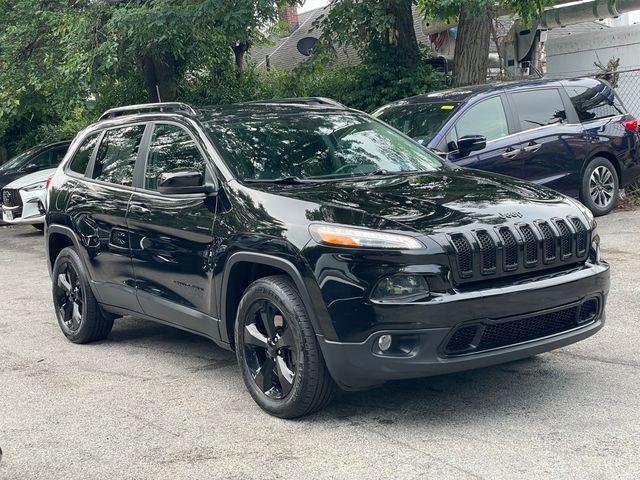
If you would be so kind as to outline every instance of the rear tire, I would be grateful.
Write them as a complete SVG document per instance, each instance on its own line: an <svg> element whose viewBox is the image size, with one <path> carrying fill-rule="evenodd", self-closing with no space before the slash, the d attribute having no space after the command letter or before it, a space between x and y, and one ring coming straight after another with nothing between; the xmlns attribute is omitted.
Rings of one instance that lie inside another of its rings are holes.
<svg viewBox="0 0 640 480"><path fill-rule="evenodd" d="M602 157L595 157L590 161L585 170L582 181L581 190L581 202L596 216L606 215L614 209L618 201L619 189L619 179L615 168L611 162L607 159Z"/></svg>
<svg viewBox="0 0 640 480"><path fill-rule="evenodd" d="M102 314L101 310L91 290L89 282L89 276L77 252L71 246L62 250L56 259L53 269L53 301L57 319L60 327L65 336L74 343L82 344L105 339L109 334L113 326L113 318L109 318Z"/></svg>
<svg viewBox="0 0 640 480"><path fill-rule="evenodd" d="M327 369L308 314L295 286L288 276L271 276L256 281L247 288L239 304L235 328L236 354L245 384L255 402L268 413L277 417L290 419L307 415L324 408L332 399L336 391L336 386Z"/></svg>

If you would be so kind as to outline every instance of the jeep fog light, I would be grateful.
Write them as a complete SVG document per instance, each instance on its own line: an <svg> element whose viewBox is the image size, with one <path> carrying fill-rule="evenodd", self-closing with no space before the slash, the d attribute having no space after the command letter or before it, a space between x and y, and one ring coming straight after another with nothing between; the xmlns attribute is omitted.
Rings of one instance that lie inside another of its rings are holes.
<svg viewBox="0 0 640 480"><path fill-rule="evenodd" d="M388 351L391 347L392 343L392 336L390 335L383 335L379 337L378 342L378 346L381 351L384 352Z"/></svg>
<svg viewBox="0 0 640 480"><path fill-rule="evenodd" d="M405 301L409 302L418 300L429 295L429 288L427 282L423 276L415 275L398 274L392 276L384 277L378 281L371 295L372 300L395 302L401 301Z"/></svg>

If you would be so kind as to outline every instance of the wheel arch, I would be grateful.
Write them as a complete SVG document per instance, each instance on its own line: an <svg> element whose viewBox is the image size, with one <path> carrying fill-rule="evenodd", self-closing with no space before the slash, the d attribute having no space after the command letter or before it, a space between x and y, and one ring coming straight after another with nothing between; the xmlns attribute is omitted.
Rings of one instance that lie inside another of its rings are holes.
<svg viewBox="0 0 640 480"><path fill-rule="evenodd" d="M316 333L321 333L316 311L302 275L299 270L291 261L265 254L246 252L239 252L232 255L226 262L221 289L221 306L220 310L221 320L219 326L221 340L229 344L234 350L234 328L239 302L249 285L258 279L274 275L286 275L293 281L301 297Z"/></svg>

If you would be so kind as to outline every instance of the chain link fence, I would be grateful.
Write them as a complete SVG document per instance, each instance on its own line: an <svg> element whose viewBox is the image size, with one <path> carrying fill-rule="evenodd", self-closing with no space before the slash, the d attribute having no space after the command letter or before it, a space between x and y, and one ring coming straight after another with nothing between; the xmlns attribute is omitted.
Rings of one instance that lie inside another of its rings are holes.
<svg viewBox="0 0 640 480"><path fill-rule="evenodd" d="M634 115L636 118L640 118L640 67L639 69L627 70L604 75L601 77L610 81L615 88L617 92L629 113Z"/></svg>

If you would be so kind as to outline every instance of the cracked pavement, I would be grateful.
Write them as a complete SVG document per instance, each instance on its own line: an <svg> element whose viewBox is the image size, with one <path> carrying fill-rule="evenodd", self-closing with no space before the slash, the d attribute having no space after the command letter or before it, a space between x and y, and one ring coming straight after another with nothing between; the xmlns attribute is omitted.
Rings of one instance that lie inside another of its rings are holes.
<svg viewBox="0 0 640 480"><path fill-rule="evenodd" d="M586 341L527 360L459 374L392 383L372 391L340 395L326 410L305 419L287 422L264 415L245 390L233 354L200 337L149 322L128 318L117 321L111 336L102 343L80 346L69 343L59 330L52 309L49 280L44 255L42 234L28 227L0 228L0 277L3 281L0 305L0 447L4 453L0 466L0 479L186 479L359 478L446 479L637 478L640 467L640 336L638 325L640 306L640 262L636 248L640 239L640 211L618 212L599 220L604 256L612 265L612 287L604 330Z"/></svg>

